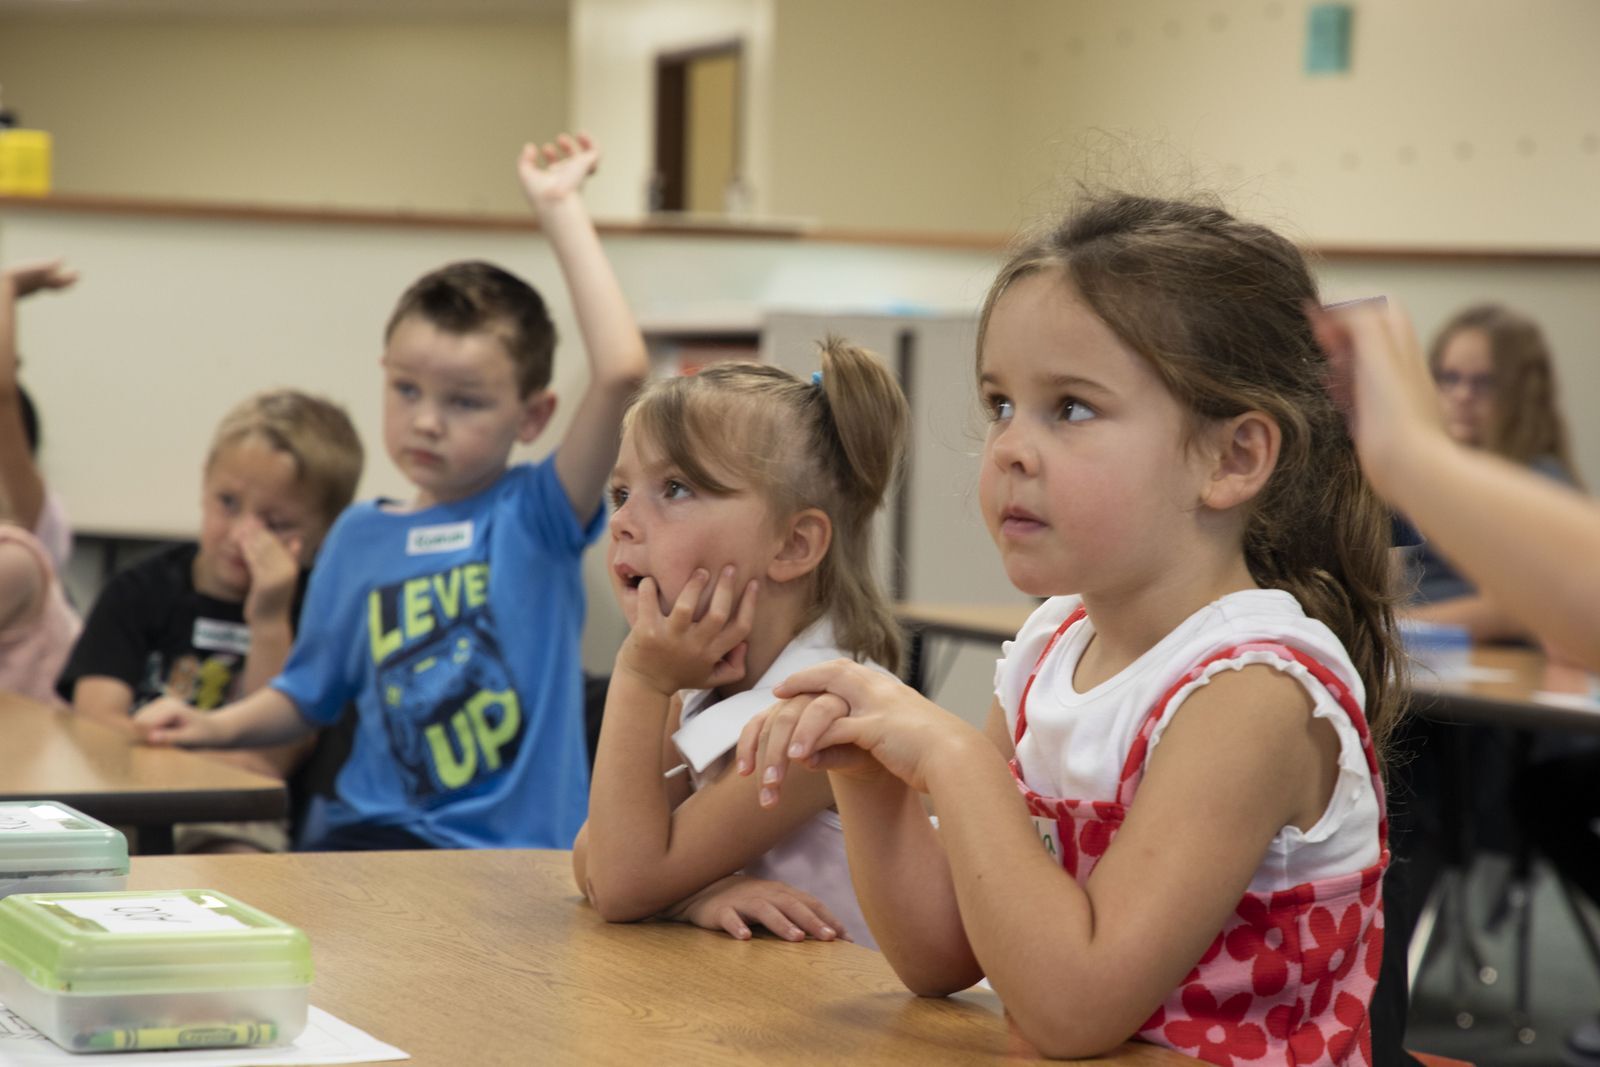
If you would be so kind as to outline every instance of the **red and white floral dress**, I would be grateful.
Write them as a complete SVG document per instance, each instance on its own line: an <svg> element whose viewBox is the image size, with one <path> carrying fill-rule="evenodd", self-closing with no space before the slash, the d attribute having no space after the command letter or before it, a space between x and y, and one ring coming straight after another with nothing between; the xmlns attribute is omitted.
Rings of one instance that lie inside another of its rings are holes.
<svg viewBox="0 0 1600 1067"><path fill-rule="evenodd" d="M1382 956L1381 878L1388 861L1382 789L1364 715L1362 684L1341 645L1286 592L1257 590L1229 595L1200 611L1118 676L1081 695L1069 683L1092 629L1076 598L1056 598L1039 609L1000 662L996 685L1018 752L1011 766L1045 845L1081 886L1114 839L1135 796L1149 756L1182 700L1219 671L1266 663L1298 679L1313 697L1314 713L1333 724L1341 742L1340 775L1327 811L1312 830L1281 830L1232 916L1179 986L1142 1026L1137 1036L1217 1064L1370 1065L1368 1009Z"/></svg>

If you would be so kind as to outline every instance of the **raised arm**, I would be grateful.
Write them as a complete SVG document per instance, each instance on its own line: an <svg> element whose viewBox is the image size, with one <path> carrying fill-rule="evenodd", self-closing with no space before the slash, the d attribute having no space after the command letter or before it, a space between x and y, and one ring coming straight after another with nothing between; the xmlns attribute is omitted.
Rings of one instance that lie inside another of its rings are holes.
<svg viewBox="0 0 1600 1067"><path fill-rule="evenodd" d="M61 261L22 264L0 272L0 488L9 504L11 516L18 524L31 531L36 527L44 503L45 487L28 445L22 414L22 403L18 385L18 354L16 340L16 301L38 290L66 288L76 282L77 274L65 268Z"/></svg>
<svg viewBox="0 0 1600 1067"><path fill-rule="evenodd" d="M599 148L585 135L561 135L554 144L524 146L518 167L524 190L555 253L567 283L587 355L590 377L555 458L557 473L577 516L586 521L598 506L619 448L621 419L629 400L648 374L648 360L644 342L579 194L583 182L599 163Z"/></svg>
<svg viewBox="0 0 1600 1067"><path fill-rule="evenodd" d="M1600 625L1593 606L1600 601L1600 503L1485 451L1464 448L1451 441L1441 427L1418 341L1405 312L1392 304L1385 308L1355 307L1336 316L1309 309L1319 340L1335 367L1334 389L1347 403L1352 434L1365 472L1379 494L1400 511L1494 602L1567 657L1593 669L1600 669Z"/></svg>

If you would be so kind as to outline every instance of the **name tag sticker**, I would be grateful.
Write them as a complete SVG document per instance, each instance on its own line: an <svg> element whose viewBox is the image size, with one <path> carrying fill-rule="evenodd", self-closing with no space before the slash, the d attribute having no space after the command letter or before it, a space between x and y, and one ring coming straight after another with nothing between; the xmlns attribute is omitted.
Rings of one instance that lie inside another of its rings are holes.
<svg viewBox="0 0 1600 1067"><path fill-rule="evenodd" d="M1060 833L1058 821L1054 817L1044 816L1032 816L1032 821L1043 846L1052 859L1059 864L1061 860Z"/></svg>
<svg viewBox="0 0 1600 1067"><path fill-rule="evenodd" d="M250 634L248 624L203 618L196 618L192 638L193 647L201 651L230 653L242 656L248 655L250 644Z"/></svg>
<svg viewBox="0 0 1600 1067"><path fill-rule="evenodd" d="M406 551L408 555L418 555L451 552L471 547L474 537L474 521L469 520L461 522L414 528L408 531Z"/></svg>
<svg viewBox="0 0 1600 1067"><path fill-rule="evenodd" d="M92 899L63 897L51 898L50 903L98 925L109 933L190 932L213 932L248 928L245 924L234 918L202 905L186 896L167 897L116 897Z"/></svg>

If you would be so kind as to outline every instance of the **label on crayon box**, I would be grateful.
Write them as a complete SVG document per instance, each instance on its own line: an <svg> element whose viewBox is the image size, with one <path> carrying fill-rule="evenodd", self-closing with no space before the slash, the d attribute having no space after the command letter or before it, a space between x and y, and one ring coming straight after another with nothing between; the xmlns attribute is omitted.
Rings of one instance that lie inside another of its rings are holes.
<svg viewBox="0 0 1600 1067"><path fill-rule="evenodd" d="M0 833L25 833L58 832L64 828L62 824L70 820L72 816L59 808L49 805L0 805Z"/></svg>
<svg viewBox="0 0 1600 1067"><path fill-rule="evenodd" d="M233 917L204 906L187 897L158 897L74 899L69 897L54 898L50 902L54 905L97 924L109 933L148 933L215 932L249 928Z"/></svg>

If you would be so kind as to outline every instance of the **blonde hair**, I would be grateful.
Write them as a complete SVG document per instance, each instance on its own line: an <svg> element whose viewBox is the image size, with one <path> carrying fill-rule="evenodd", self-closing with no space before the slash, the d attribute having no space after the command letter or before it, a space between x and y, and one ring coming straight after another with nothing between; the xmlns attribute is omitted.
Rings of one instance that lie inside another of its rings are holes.
<svg viewBox="0 0 1600 1067"><path fill-rule="evenodd" d="M294 390L274 390L253 395L232 408L217 426L204 464L208 470L222 451L253 437L290 456L296 464L298 484L327 525L352 501L363 468L363 450L359 437L344 410L329 401Z"/></svg>
<svg viewBox="0 0 1600 1067"><path fill-rule="evenodd" d="M723 495L734 490L725 477L750 484L780 516L815 507L827 514L832 524L832 543L812 577L805 626L827 616L842 649L897 671L902 655L902 636L871 560L871 518L883 503L900 465L909 416L905 396L889 371L871 353L831 337L820 345L821 383L805 382L787 371L765 364L734 362L716 364L693 375L651 382L636 398L623 425L654 446L700 491Z"/></svg>
<svg viewBox="0 0 1600 1067"><path fill-rule="evenodd" d="M1247 566L1258 586L1286 590L1341 640L1365 685L1370 731L1379 753L1402 709L1403 656L1396 636L1388 581L1392 515L1369 488L1345 426L1324 385L1328 366L1313 337L1303 308L1318 296L1303 257L1293 244L1264 226L1238 220L1217 206L1119 194L1092 198L1063 221L1024 240L1001 270L983 305L978 336L979 359L994 304L1012 282L1025 275L1054 270L1121 341L1145 358L1190 415L1191 430L1256 409L1277 422L1283 439L1275 469L1250 507L1243 547Z"/></svg>
<svg viewBox="0 0 1600 1067"><path fill-rule="evenodd" d="M1547 456L1555 458L1575 484L1579 481L1571 453L1565 422L1557 402L1558 388L1553 358L1540 327L1530 318L1499 304L1486 303L1469 306L1453 316L1438 332L1429 352L1429 369L1438 374L1444 350L1454 336L1466 330L1479 330L1488 338L1494 380L1494 411L1485 448L1514 462L1527 464Z"/></svg>

